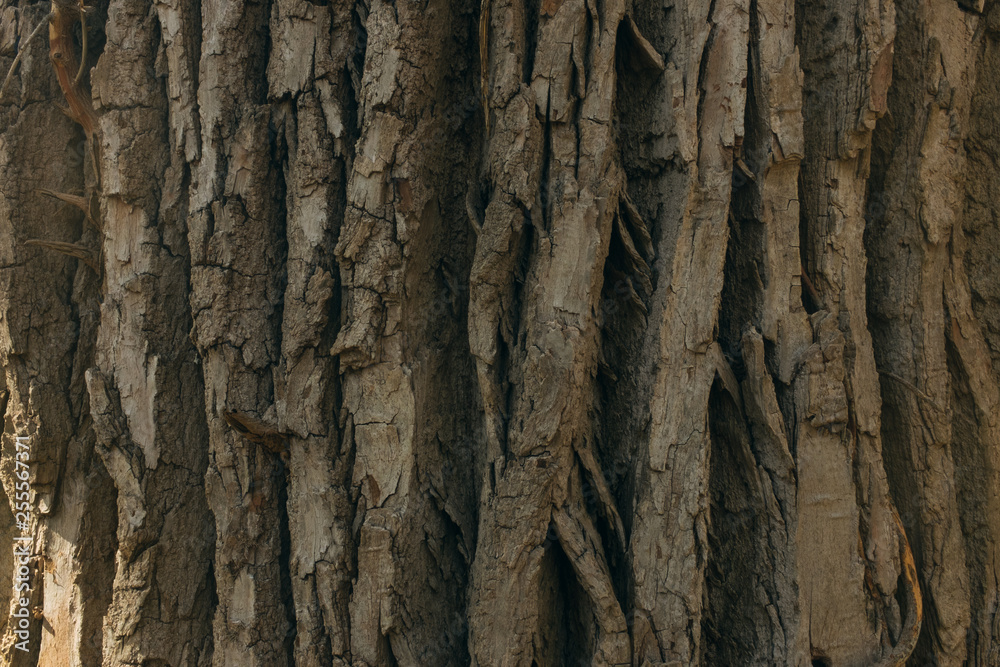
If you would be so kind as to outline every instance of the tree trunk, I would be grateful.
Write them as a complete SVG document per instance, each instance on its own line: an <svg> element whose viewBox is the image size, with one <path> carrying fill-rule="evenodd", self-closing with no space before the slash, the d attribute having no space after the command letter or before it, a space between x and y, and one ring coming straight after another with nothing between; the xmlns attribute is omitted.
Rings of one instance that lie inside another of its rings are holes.
<svg viewBox="0 0 1000 667"><path fill-rule="evenodd" d="M0 99L0 561L0 665L163 667L465 665L1000 665L1000 203L1000 137L993 128L1000 111L1000 4L981 0L674 0L582 0L274 1L102 0L84 12L71 0L1 5L0 61L13 70Z"/></svg>

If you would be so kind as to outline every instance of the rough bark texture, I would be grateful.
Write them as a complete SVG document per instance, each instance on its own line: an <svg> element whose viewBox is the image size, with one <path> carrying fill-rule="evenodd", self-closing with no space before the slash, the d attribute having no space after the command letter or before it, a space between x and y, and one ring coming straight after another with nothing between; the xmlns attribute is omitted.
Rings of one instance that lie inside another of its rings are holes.
<svg viewBox="0 0 1000 667"><path fill-rule="evenodd" d="M0 576L0 665L165 667L455 665L1000 665L1000 187L1000 4L978 0L445 0L99 1L82 14L78 3L0 2L0 65L15 66L0 99ZM23 539L31 554L23 569L12 548Z"/></svg>

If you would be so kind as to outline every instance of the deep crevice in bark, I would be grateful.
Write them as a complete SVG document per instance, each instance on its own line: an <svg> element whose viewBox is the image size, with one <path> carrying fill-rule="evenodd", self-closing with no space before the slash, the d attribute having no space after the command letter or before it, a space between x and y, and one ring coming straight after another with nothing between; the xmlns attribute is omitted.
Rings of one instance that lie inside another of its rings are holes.
<svg viewBox="0 0 1000 667"><path fill-rule="evenodd" d="M812 274L809 253L810 241L808 220L803 205L800 209L799 226L799 256L801 265L803 288L800 292L802 306L808 314L812 315L824 307L812 281ZM804 174L801 170L798 177L799 202L805 201L803 192Z"/></svg>
<svg viewBox="0 0 1000 667"><path fill-rule="evenodd" d="M952 451L955 461L955 480L958 491L957 497L961 510L961 528L966 540L966 564L970 573L970 604L973 610L986 610L986 617L976 619L966 641L970 659L973 664L987 664L996 641L988 641L983 646L983 639L991 637L996 598L995 575L992 571L994 545L989 540L991 518L984 507L982 500L990 496L992 465L986 443L982 441L979 432L979 421L968 376L958 352L949 337L947 348L948 369L952 380L950 406L953 417L952 424L954 445ZM985 620L988 627L975 627Z"/></svg>
<svg viewBox="0 0 1000 667"><path fill-rule="evenodd" d="M296 618L290 566L292 542L289 528L288 505L288 471L283 461L278 456L272 456L272 475L276 480L278 499L278 529L280 536L279 567L280 577L280 592L282 599L286 601L286 617L288 624L288 629L284 639L286 660L288 665L295 665L295 641L298 624Z"/></svg>
<svg viewBox="0 0 1000 667"><path fill-rule="evenodd" d="M581 590L572 565L556 538L544 546L546 565L542 565L542 571L552 583L542 585L549 590L540 595L539 601L542 611L535 649L535 663L539 665L577 665L588 664L594 653L595 640L587 625L590 615L589 602L585 593ZM554 528L550 527L549 536L555 537Z"/></svg>
<svg viewBox="0 0 1000 667"><path fill-rule="evenodd" d="M530 86L531 84L538 41L538 34L542 24L541 18L543 2L553 5L556 3L552 0L525 0L522 8L524 19L523 52L523 71L522 80L524 84ZM488 3L495 4L495 0L484 0L484 6ZM546 182L543 177L542 183Z"/></svg>
<svg viewBox="0 0 1000 667"><path fill-rule="evenodd" d="M265 53L234 62L208 48L221 18L205 6L157 4L152 48L170 78L154 87L171 112L151 124L170 124L171 165L149 173L153 200L186 190L170 211L190 238L190 253L178 250L165 226L155 231L193 314L201 367L213 455L210 472L220 551L248 545L248 560L217 558L195 598L216 612L216 662L244 654L241 624L257 633L257 659L305 665L499 663L506 657L540 665L598 661L597 646L623 607L634 654L612 662L871 664L870 637L824 615L824 606L861 591L879 640L901 641L905 577L892 565L894 540L867 536L884 530L878 435L864 430L864 371L863 310L842 305L844 265L829 262L839 252L837 208L857 225L857 175L865 169L863 128L850 125L878 105L865 55L889 4L831 3L779 2L636 4L635 24L602 25L613 2L432 2L418 10L443 31L411 31L420 16L404 5L275 2L235 7L226 49L262 48ZM970 570L991 570L980 500L992 491L985 399L959 288L948 287L948 369L958 496ZM560 360L540 374L529 359L559 351L539 330L571 309L537 313L546 262L575 241L557 233L591 229L572 216L563 178L584 179L585 160L616 141L625 170L601 173L579 191L624 177L628 190L591 253L562 257L570 290L587 281L587 301L576 327L585 364ZM965 253L974 309L995 344L990 252L994 255L989 94L984 96L982 130L965 148L983 150L981 172L970 179L968 228L978 235ZM483 589L471 571L510 568L508 541L539 548L530 530L479 548L495 504L517 496L502 524L522 527L521 509L553 519L539 586ZM273 404L292 455L287 480L260 480L249 495L229 499L215 473L266 477L271 454L218 430L221 410L240 408L263 420ZM523 432L550 393L532 387L568 368L586 388L552 441ZM358 431L376 422L353 412L403 402L375 390L387 358L415 400L412 425L392 409L380 424L409 440L372 440L361 450ZM584 113L580 89L593 84L593 56L609 34L614 44L617 100L610 121ZM372 459L412 453L412 486L384 499L363 473ZM567 444L573 483L553 504L544 474L509 481L516 464L550 465L544 456ZM842 576L799 610L799 579L830 583L821 558L830 549L863 563L859 581ZM329 349L357 322L354 299L373 296L375 316L357 354L330 358ZM883 399L928 407L923 385L891 369L872 384ZM494 9L489 52L495 87L477 90L476 7ZM250 593L225 588L252 558L278 564L252 592L267 611L239 609ZM557 519L593 522L586 529L560 523L568 538L586 534L608 574L581 568L570 539L558 540ZM82 295L87 269L32 253L55 272L49 283ZM746 116L734 108L744 45L731 39L750 6ZM295 35L316 20L317 35L357 40L349 48L338 42L325 81L315 74L327 50ZM336 261L336 236L374 232L363 260ZM818 521L856 515L860 534L826 544ZM847 485L827 488L839 460L810 468L810 458L842 447L848 459ZM86 313L81 299L69 318L80 326L69 383L85 368ZM805 152L799 149L801 75L792 41L803 54L810 121ZM522 634L494 630L527 605L545 610L509 626L538 634L536 646L513 646ZM472 196L478 237L471 236L462 194L488 181L487 210ZM561 117L553 86L537 102L530 87L548 76L570 89ZM586 28L550 37L543 28L571 9ZM252 190L270 198L257 205L225 184L250 168ZM317 330L303 334L294 308L316 295ZM477 135L488 127L469 98L496 92L486 146ZM315 424L290 415L307 403L305 387L323 392ZM896 466L915 467L887 440L884 459L898 497ZM875 197L886 174L872 174L866 224L883 224ZM237 269L210 253L214 247L255 255ZM485 312L498 314L478 340L462 329ZM469 278L473 244L497 264ZM860 150L853 174L823 168L854 150ZM292 632L267 653L264 629L287 625ZM323 370L290 387L284 385L297 363ZM812 502L812 532L798 533L799 502ZM990 660L989 646L969 634L969 659ZM993 586L987 581L969 597L973 607L986 608ZM568 68L542 68L543 56L563 48ZM613 589L602 611L591 587L609 578ZM86 413L87 403L70 388L68 414ZM292 242L321 218L320 241ZM250 227L264 230L266 251L249 246ZM884 288L873 275L894 275L875 259L868 290ZM328 528L330 548L301 555ZM587 140L605 121L615 124L610 139ZM419 188L432 213L408 210ZM11 379L23 374L14 354L3 362ZM249 496L254 511L222 521ZM621 546L610 508L621 514L626 544ZM991 619L980 615L972 628L984 637ZM194 109L206 136L181 116ZM271 105L259 104L261 86L272 86ZM328 124L310 135L308 113ZM22 196L7 184L0 206ZM349 398L339 382L361 377ZM206 448L192 430L179 441ZM252 341L224 338L240 326ZM810 294L810 275L830 303ZM232 283L250 275L258 282L239 290ZM173 385L158 385L157 410ZM795 182L801 152L810 162ZM798 475L821 472L800 488ZM213 84L219 64L232 71ZM109 159L128 160L124 146Z"/></svg>
<svg viewBox="0 0 1000 667"><path fill-rule="evenodd" d="M759 587L767 587L760 579L760 566L768 567L769 555L758 548L766 542L766 529L759 519L767 513L758 496L757 466L751 454L749 437L742 412L717 381L710 397L709 422L712 443L710 484L711 498L708 564L706 570L706 613L702 623L706 638L706 663L723 665L757 664L767 655L779 655L782 649L768 627L770 620L761 605ZM766 591L766 599L773 599L771 591Z"/></svg>

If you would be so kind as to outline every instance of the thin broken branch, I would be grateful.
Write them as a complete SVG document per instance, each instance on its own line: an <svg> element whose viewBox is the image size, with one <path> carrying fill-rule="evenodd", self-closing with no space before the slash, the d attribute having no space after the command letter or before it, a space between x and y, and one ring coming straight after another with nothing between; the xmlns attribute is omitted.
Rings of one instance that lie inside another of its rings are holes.
<svg viewBox="0 0 1000 667"><path fill-rule="evenodd" d="M80 0L81 41L82 39L81 50L80 65L76 76L74 80L74 84L79 84L81 78L85 68L88 47L87 40L86 9L83 4L83 0Z"/></svg>
<svg viewBox="0 0 1000 667"><path fill-rule="evenodd" d="M825 309L826 307L825 303L821 298L817 290L808 276L804 266L801 266L801 274L802 284L818 309Z"/></svg>
<svg viewBox="0 0 1000 667"><path fill-rule="evenodd" d="M78 70L78 64L74 53L73 28L76 24L82 6L65 0L53 0L53 9L49 23L50 57L62 91L69 105L70 115L83 128L89 141L96 131L97 121L89 96L83 95L74 77Z"/></svg>
<svg viewBox="0 0 1000 667"><path fill-rule="evenodd" d="M23 45L19 50L13 62L10 67L3 83L0 87L0 97L1 99L11 79L13 74L20 62L24 53L28 48L33 40L40 34L42 29L52 18L54 14L50 13L35 27Z"/></svg>
<svg viewBox="0 0 1000 667"><path fill-rule="evenodd" d="M879 374L894 380L913 392L917 397L923 400L942 413L947 410L931 397L917 388L914 384L891 372L879 369Z"/></svg>
<svg viewBox="0 0 1000 667"><path fill-rule="evenodd" d="M98 232L102 230L96 208L96 203L93 198L88 199L88 197L63 193L43 188L35 190L40 193L57 199L73 206L84 212L86 220L92 224Z"/></svg>
<svg viewBox="0 0 1000 667"><path fill-rule="evenodd" d="M93 251L86 247L78 244L63 242L47 241L39 239L31 239L25 241L25 245L51 250L67 256L73 257L82 261L96 273L100 273L96 255Z"/></svg>
<svg viewBox="0 0 1000 667"><path fill-rule="evenodd" d="M275 427L265 422L245 414L223 410L222 415L226 423L237 433L247 440L260 445L270 452L281 455L284 459L288 449L287 435L282 433Z"/></svg>

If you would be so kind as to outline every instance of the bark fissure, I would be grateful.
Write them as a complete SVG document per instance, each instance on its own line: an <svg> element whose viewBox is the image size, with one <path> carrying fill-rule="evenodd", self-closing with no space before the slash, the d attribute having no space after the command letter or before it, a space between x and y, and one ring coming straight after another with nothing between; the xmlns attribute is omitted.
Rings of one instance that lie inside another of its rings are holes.
<svg viewBox="0 0 1000 667"><path fill-rule="evenodd" d="M992 399L972 390L953 339L986 357L983 336L969 318L969 281L962 264L965 244L961 220L967 209L962 174L968 171L964 144L970 135L970 111L977 64L985 47L977 20L953 4L927 8L916 3L898 2L897 62L887 100L893 122L878 130L876 178L869 187L871 204L877 205L865 243L870 257L869 284L873 297L869 300L876 357L883 375L884 439L897 464L889 468L891 482L912 542L928 614L916 655L940 664L961 664L972 655L988 656L992 639L990 602L974 592L986 576L983 566L990 553L978 533L992 534L996 529L988 524L971 533L962 498L976 489L985 503L992 503L990 485L958 467L991 449L997 436L969 404L953 403L955 381L968 387L970 401Z"/></svg>
<svg viewBox="0 0 1000 667"><path fill-rule="evenodd" d="M269 0L102 0L87 12L84 44L79 3L0 3L0 60L13 69L0 113L0 482L0 538L17 536L17 440L31 435L31 650L17 650L16 619L1 618L0 663L24 665L351 665L764 664L809 665L993 664L1000 657L997 562L1000 557L1000 334L996 178L1000 13L995 3L942 0L686 0L670 3L616 0ZM0 601L17 602L15 558L0 551Z"/></svg>

